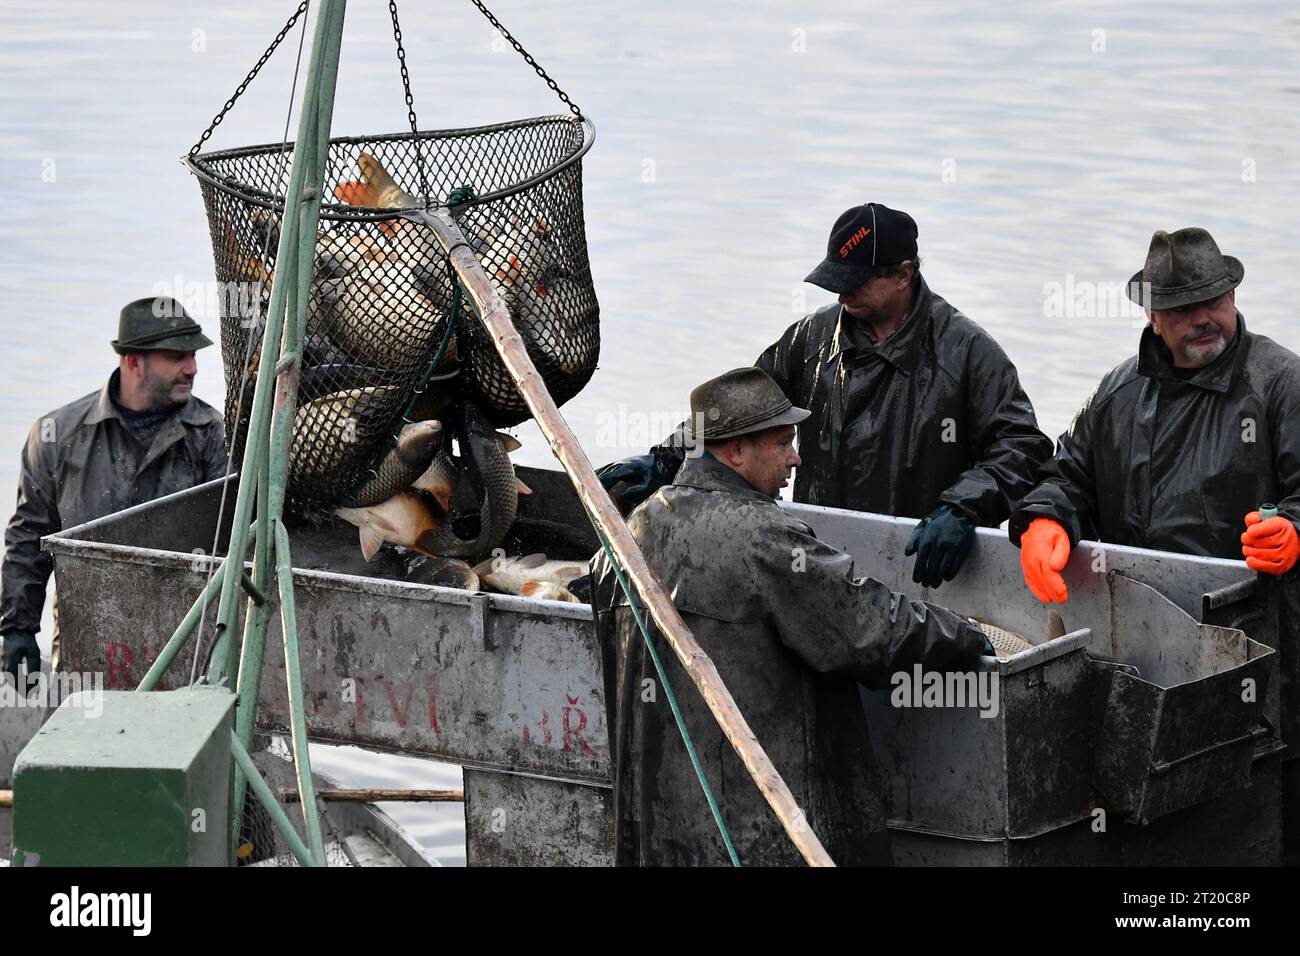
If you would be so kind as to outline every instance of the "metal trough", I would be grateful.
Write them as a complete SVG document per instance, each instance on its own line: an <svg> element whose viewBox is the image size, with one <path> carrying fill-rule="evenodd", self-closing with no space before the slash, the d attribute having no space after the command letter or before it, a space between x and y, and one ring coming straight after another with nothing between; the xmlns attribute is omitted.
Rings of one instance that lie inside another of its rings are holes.
<svg viewBox="0 0 1300 956"><path fill-rule="evenodd" d="M320 527L291 532L309 729L312 738L444 760L465 765L467 860L472 864L520 863L606 864L612 856L610 765L600 660L588 606L445 589L403 580L390 558L363 563L351 527ZM1177 828L1129 827L1114 819L1110 831L1141 834L1105 843L1076 836L1094 823L1091 693L1084 649L1114 657L1117 634L1137 633L1115 596L1116 573L1154 587L1194 617L1212 604L1219 620L1250 618L1249 572L1239 563L1099 546L1078 547L1066 572L1072 600L1063 608L1068 634L1003 662L985 661L1000 681L1000 716L981 719L979 712L869 707L874 745L881 763L899 863L1110 862L1161 858L1221 862L1227 858L1183 823ZM133 687L205 582L222 483L216 482L50 536L43 544L55 557L65 669L103 672L109 688ZM854 554L859 574L870 574L897 590L974 615L1033 638L1046 634L1046 613L1020 581L1018 553L999 531L982 529L961 577L933 594L917 588L902 552L914 521L789 504L822 538ZM1277 802L1258 781L1270 771L1257 759L1253 785L1164 818L1179 821L1215 805L1218 819L1240 819L1260 832L1243 837L1266 857L1275 842ZM521 499L521 517L583 529L589 527L566 476L554 470L520 469L535 494ZM271 623L258 724L265 730L285 730L281 644ZM1259 709L1276 728L1276 655L1251 652L1250 662L1261 669ZM597 546L589 535L558 557L586 557ZM184 657L166 687L188 678L191 659ZM1256 755L1278 747L1272 737L1253 743ZM205 642L212 641L212 617L205 624Z"/></svg>
<svg viewBox="0 0 1300 956"><path fill-rule="evenodd" d="M1280 751L1277 638L1258 608L1252 573L1240 562L1175 555L1083 542L1064 571L1071 598L1060 610L1070 633L1046 642L1046 611L1022 583L1018 552L1001 532L983 529L959 579L933 592L914 585L903 549L914 521L793 505L822 538L854 554L857 574L868 574L915 598L933 601L1023 634L1039 646L995 664L1000 689L998 715L985 719L975 708L900 708L890 705L890 691L863 691L872 743L881 770L898 863L1277 862L1280 828L1276 759L1261 769L1252 764ZM1199 623L1196 617L1212 610L1216 620L1250 625L1254 633ZM1241 827L1227 841L1210 840L1206 828L1222 828L1226 819ZM1175 812L1215 802L1212 815ZM1149 823L1172 813L1158 828L1128 827L1126 822ZM1243 680L1253 681L1253 691L1243 699ZM1255 769L1263 783L1250 792ZM1090 654L1119 663L1100 665Z"/></svg>

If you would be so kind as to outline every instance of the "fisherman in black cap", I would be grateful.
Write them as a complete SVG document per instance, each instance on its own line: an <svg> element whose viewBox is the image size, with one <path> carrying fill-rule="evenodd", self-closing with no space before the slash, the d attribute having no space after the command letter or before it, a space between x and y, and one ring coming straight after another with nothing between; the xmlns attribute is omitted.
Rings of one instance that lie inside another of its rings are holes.
<svg viewBox="0 0 1300 956"><path fill-rule="evenodd" d="M1040 465L1050 457L1053 443L1038 429L1033 408L1008 357L989 334L931 290L920 273L916 224L910 215L874 202L845 211L832 228L825 259L805 280L837 294L838 300L793 324L754 364L770 374L793 403L809 408L812 415L799 426L799 467L792 496L798 502L921 519L904 552L916 556L912 580L933 588L955 577L973 543L976 525L996 527L1009 516L1012 504L1031 488ZM605 466L600 478L630 508L670 477L684 456L679 434L647 455Z"/></svg>
<svg viewBox="0 0 1300 956"><path fill-rule="evenodd" d="M0 607L0 637L3 641L3 669L16 676L22 664L30 674L40 668L40 652L36 644L53 557L40 551L40 537L225 475L226 459L222 419L216 411L190 393L197 370L194 352L212 344L178 301L165 297L150 297L131 302L121 310L117 339L111 344L120 357L118 367L103 388L39 418L32 427L21 456L16 510L6 529ZM54 667L58 664L56 603L56 625L52 643Z"/></svg>
<svg viewBox="0 0 1300 956"><path fill-rule="evenodd" d="M1246 561L1251 569L1277 579L1282 704L1284 828L1289 863L1300 860L1300 575L1300 356L1263 335L1249 332L1235 304L1235 291L1245 276L1240 260L1223 254L1208 230L1195 227L1153 234L1144 268L1131 278L1127 294L1148 313L1136 354L1108 373L1081 408L1034 489L1020 502L1008 525L1011 541L1019 546L1025 582L1041 601L1065 603L1069 595L1063 572L1073 546L1083 539L1142 548ZM1271 503L1274 513L1261 515L1259 506Z"/></svg>
<svg viewBox="0 0 1300 956"><path fill-rule="evenodd" d="M656 492L627 521L648 563L667 587L678 609L833 860L841 864L888 864L891 858L884 815L857 682L886 685L892 672L919 664L929 670L976 669L980 653L993 653L979 629L944 608L910 601L873 579L854 577L852 557L818 540L809 527L774 501L801 458L794 445L796 427L809 419L765 372L752 367L730 371L691 392L691 437L704 451L684 462L671 485ZM801 858L682 667L657 632L651 634L668 679L663 687L609 559L601 551L593 561L593 609L602 650L615 780L616 862L620 865L726 865L729 857L677 727L667 693L672 690L743 865L793 865Z"/></svg>

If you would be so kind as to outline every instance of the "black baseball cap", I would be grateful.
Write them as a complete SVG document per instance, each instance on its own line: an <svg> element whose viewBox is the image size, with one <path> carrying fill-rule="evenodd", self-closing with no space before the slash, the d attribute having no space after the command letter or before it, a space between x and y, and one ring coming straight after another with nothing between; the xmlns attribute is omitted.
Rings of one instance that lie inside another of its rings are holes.
<svg viewBox="0 0 1300 956"><path fill-rule="evenodd" d="M876 269L915 258L917 254L917 226L911 215L877 203L851 207L837 219L829 237L826 258L804 280L837 294L851 291L862 286Z"/></svg>

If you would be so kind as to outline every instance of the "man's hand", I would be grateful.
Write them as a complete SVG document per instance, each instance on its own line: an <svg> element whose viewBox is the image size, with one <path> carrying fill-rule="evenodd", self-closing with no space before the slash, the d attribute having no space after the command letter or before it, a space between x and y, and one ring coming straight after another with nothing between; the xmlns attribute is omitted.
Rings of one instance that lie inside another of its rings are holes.
<svg viewBox="0 0 1300 956"><path fill-rule="evenodd" d="M927 516L917 525L905 549L905 556L917 555L912 580L929 588L937 588L945 581L953 581L971 548L975 535L975 524L963 511L949 504L942 504Z"/></svg>
<svg viewBox="0 0 1300 956"><path fill-rule="evenodd" d="M40 651L33 633L11 632L3 636L3 670L13 675L16 684L20 665L26 662L26 674L31 675L40 671L41 661Z"/></svg>
<svg viewBox="0 0 1300 956"><path fill-rule="evenodd" d="M1068 600L1068 591L1060 572L1068 562L1070 550L1069 535L1059 522L1049 518L1036 518L1024 532L1020 541L1022 571L1027 585L1037 598L1046 603L1056 602L1065 604Z"/></svg>
<svg viewBox="0 0 1300 956"><path fill-rule="evenodd" d="M653 454L648 454L610 463L597 470L597 475L605 489L609 492L625 515L629 513L659 488L672 481L673 475L664 462Z"/></svg>
<svg viewBox="0 0 1300 956"><path fill-rule="evenodd" d="M1243 555L1249 568L1258 572L1279 576L1288 572L1295 564L1300 554L1300 536L1294 523L1281 515L1262 520L1259 511L1253 511L1245 516L1246 530L1241 537Z"/></svg>

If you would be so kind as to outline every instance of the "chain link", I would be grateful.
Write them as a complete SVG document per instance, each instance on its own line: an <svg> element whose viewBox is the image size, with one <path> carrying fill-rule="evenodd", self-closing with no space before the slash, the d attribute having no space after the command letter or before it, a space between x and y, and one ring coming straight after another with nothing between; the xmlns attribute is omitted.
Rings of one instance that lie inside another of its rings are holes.
<svg viewBox="0 0 1300 956"><path fill-rule="evenodd" d="M548 85L575 116L582 118L582 114L579 108L573 103L565 92L559 88L557 84L487 8L481 0L471 0L474 4L500 34L505 39L509 41L514 48Z"/></svg>
<svg viewBox="0 0 1300 956"><path fill-rule="evenodd" d="M424 159L418 129L418 125L400 28L396 0L389 0L389 7L391 16L406 104L408 108L408 117L414 145L422 195L427 209L431 201L426 175Z"/></svg>
<svg viewBox="0 0 1300 956"><path fill-rule="evenodd" d="M195 156L242 94L295 24L309 6L309 0L303 0L246 77L241 83L198 140L189 150L189 156Z"/></svg>

